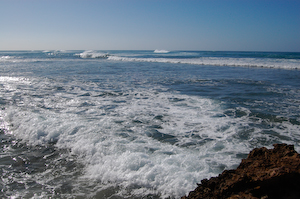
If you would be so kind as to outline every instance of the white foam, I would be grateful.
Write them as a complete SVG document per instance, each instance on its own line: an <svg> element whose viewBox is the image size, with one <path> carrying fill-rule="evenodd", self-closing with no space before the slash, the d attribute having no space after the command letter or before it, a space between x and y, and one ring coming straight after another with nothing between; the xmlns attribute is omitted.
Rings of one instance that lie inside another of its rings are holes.
<svg viewBox="0 0 300 199"><path fill-rule="evenodd" d="M106 53L99 52L90 50L89 51L85 51L81 53L77 54L74 55L81 57L82 58L107 58L108 56L108 54Z"/></svg>
<svg viewBox="0 0 300 199"><path fill-rule="evenodd" d="M109 56L108 58L109 60L128 61L150 62L173 63L191 64L202 65L228 66L232 66L253 67L274 68L285 69L300 69L300 60L296 59L270 59L266 58L262 59L258 58L236 58L214 57L210 57L194 58L188 59L172 58L133 58L114 56Z"/></svg>
<svg viewBox="0 0 300 199"><path fill-rule="evenodd" d="M12 56L2 56L1 55L0 60L4 60L11 59L14 57Z"/></svg>
<svg viewBox="0 0 300 199"><path fill-rule="evenodd" d="M157 93L155 89L128 91L120 95L101 95L101 93L93 93L89 96L83 96L84 91L79 90L74 94L48 93L48 98L38 98L40 88L53 86L53 82L32 82L26 91L16 90L8 95L19 92L26 92L23 96L22 102L5 110L5 121L11 124L8 129L17 137L32 145L43 144L57 140L57 147L70 149L75 154L81 158L86 167L86 172L83 178L98 179L104 184L109 183L133 190L131 194L145 193L145 188L150 193L158 193L164 196L171 196L180 197L194 188L199 179L216 175L219 170L214 172L210 171L210 161L217 165L224 164L230 167L237 162L229 156L225 158L221 156L216 159L216 154L231 151L230 146L218 151L214 150L209 152L218 142L224 141L233 133L234 127L229 128L221 133L219 129L224 125L227 126L230 122L230 118L213 118L222 110L219 104L209 99L188 96L177 93L171 93L165 92ZM170 135L177 139L176 143L160 140L152 135L153 126L157 126L158 135ZM190 136L192 133L212 140L203 146L192 143L189 147L182 147L196 140ZM68 90L68 84L63 87ZM144 188L133 188L135 186ZM15 81L19 84L23 83ZM73 89L73 93L77 90Z"/></svg>
<svg viewBox="0 0 300 199"><path fill-rule="evenodd" d="M27 82L25 81L29 82L29 79L22 77L16 77L4 76L0 76L0 82L18 82L22 81L23 82Z"/></svg>
<svg viewBox="0 0 300 199"><path fill-rule="evenodd" d="M169 53L171 51L163 50L156 49L155 51L154 49L154 53Z"/></svg>
<svg viewBox="0 0 300 199"><path fill-rule="evenodd" d="M52 61L54 60L39 58L33 58L33 59L31 58L27 59L29 58L25 58L25 59L21 57L11 56L3 56L1 57L0 58L0 62L11 63L21 63L25 62L26 63L31 62L46 61Z"/></svg>
<svg viewBox="0 0 300 199"><path fill-rule="evenodd" d="M15 61L15 57L14 56L10 56L6 55L8 56L1 56L0 58L0 62L14 62Z"/></svg>
<svg viewBox="0 0 300 199"><path fill-rule="evenodd" d="M82 178L90 180L97 180L103 184L122 187L120 194L127 195L123 191L129 190L129 195L145 196L145 193L159 194L163 197L173 196L179 198L195 188L201 179L217 175L224 169L231 168L241 162L236 154L249 152L248 140L243 141L235 134L244 128L249 128L250 111L245 108L238 110L244 113L242 117L230 117L224 114L221 102L197 96L190 96L174 92L169 92L163 87L124 90L120 93L107 90L100 90L97 84L77 82L61 83L43 79L31 79L29 84L14 78L2 77L2 83L5 87L11 83L15 88L8 92L3 92L6 99L17 98L22 95L22 100L15 104L11 104L4 112L3 122L9 123L8 130L18 138L33 145L57 141L56 147L70 149L85 166L85 172ZM251 137L260 139L259 129L253 128ZM55 87L64 87L64 92L55 92ZM89 95L85 95L87 90L83 88L89 88ZM169 140L164 138L169 136ZM266 135L264 139L269 139Z"/></svg>

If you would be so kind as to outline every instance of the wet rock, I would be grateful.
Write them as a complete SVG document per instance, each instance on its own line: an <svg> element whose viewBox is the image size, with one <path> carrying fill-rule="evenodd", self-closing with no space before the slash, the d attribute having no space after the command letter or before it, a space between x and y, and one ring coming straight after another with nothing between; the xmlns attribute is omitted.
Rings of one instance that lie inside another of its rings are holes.
<svg viewBox="0 0 300 199"><path fill-rule="evenodd" d="M205 179L201 181L201 182L195 190L190 192L188 196L181 197L184 199L193 199L208 198L213 199L226 198L235 199L239 198L252 199L258 198L263 199L279 198L292 199L300 198L300 156L294 149L294 145L280 144L275 144L274 149L260 148L252 150L249 154L247 158L242 160L242 161L236 170L226 170L217 177L213 177L209 180Z"/></svg>

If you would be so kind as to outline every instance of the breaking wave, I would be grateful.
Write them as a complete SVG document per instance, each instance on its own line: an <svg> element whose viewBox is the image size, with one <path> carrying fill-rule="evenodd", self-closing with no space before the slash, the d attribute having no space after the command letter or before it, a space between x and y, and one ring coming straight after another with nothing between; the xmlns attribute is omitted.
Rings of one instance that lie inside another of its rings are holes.
<svg viewBox="0 0 300 199"><path fill-rule="evenodd" d="M169 53L171 51L163 50L156 49L155 51L154 49L154 53Z"/></svg>
<svg viewBox="0 0 300 199"><path fill-rule="evenodd" d="M286 69L300 69L300 60L296 59L279 59L263 58L265 59L257 58L238 58L216 57L206 57L186 59L176 58L134 58L114 56L108 56L109 61L110 60L123 61L128 61L149 62L172 63L192 64L199 65L203 65L226 66L230 66L253 67L271 68Z"/></svg>
<svg viewBox="0 0 300 199"><path fill-rule="evenodd" d="M78 56L82 58L107 58L108 56L108 54L107 53L103 53L94 51L84 51L84 52L76 54L74 55L77 56Z"/></svg>
<svg viewBox="0 0 300 199"><path fill-rule="evenodd" d="M0 58L0 62L10 61L11 60L15 58L14 56L1 56Z"/></svg>

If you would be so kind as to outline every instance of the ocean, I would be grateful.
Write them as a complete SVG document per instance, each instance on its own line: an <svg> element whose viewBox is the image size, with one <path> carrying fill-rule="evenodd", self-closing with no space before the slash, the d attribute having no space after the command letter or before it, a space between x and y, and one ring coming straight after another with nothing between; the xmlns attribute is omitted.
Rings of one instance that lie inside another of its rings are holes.
<svg viewBox="0 0 300 199"><path fill-rule="evenodd" d="M108 198L112 199L135 198L179 198L195 188L202 179L216 176L226 169L235 169L252 149L259 147L273 148L274 143L285 143L295 145L296 152L300 150L300 53L252 52L176 51L157 50L151 51L0 51L0 135L1 139L0 168L0 198Z"/></svg>

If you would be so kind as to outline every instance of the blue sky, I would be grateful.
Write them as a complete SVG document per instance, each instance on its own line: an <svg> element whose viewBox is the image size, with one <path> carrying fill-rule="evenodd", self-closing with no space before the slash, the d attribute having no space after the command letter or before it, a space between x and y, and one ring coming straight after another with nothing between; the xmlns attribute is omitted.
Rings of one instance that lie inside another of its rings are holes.
<svg viewBox="0 0 300 199"><path fill-rule="evenodd" d="M249 51L287 51L300 52L300 0L295 0L0 0L0 50L151 50L155 49L178 50L210 50Z"/></svg>

